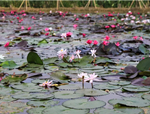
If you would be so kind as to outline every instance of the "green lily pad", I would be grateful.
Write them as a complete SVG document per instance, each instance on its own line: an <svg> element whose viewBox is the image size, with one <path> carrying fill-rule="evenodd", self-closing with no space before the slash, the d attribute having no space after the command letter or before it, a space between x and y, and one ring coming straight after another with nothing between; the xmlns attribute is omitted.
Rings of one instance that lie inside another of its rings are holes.
<svg viewBox="0 0 150 114"><path fill-rule="evenodd" d="M43 106L44 107L48 106L49 107L53 105L58 104L58 101L54 101L50 100L51 101L31 101L27 102L27 105L32 106L38 107Z"/></svg>
<svg viewBox="0 0 150 114"><path fill-rule="evenodd" d="M24 92L20 92L15 94L12 96L12 98L17 99L32 99L33 97L30 93Z"/></svg>
<svg viewBox="0 0 150 114"><path fill-rule="evenodd" d="M42 114L42 111L46 108L44 107L34 107L36 108L32 108L27 111L29 114Z"/></svg>
<svg viewBox="0 0 150 114"><path fill-rule="evenodd" d="M44 100L49 99L53 99L55 97L51 94L41 93L35 93L34 95L33 93L34 99Z"/></svg>
<svg viewBox="0 0 150 114"><path fill-rule="evenodd" d="M88 89L80 89L82 90L77 90L76 93L83 93L85 97L86 96L90 97L93 96L98 96L107 95L108 93L104 91L100 90Z"/></svg>
<svg viewBox="0 0 150 114"><path fill-rule="evenodd" d="M149 91L149 89L141 86L127 85L129 86L125 86L124 85L123 90L131 92L144 92Z"/></svg>
<svg viewBox="0 0 150 114"><path fill-rule="evenodd" d="M76 90L82 88L78 85L74 84L70 84L68 85L63 85L58 87L59 89L68 90Z"/></svg>
<svg viewBox="0 0 150 114"><path fill-rule="evenodd" d="M44 109L42 113L45 114L50 114L48 113L57 114L86 114L90 111L88 110L77 110L68 108L61 106L55 106L50 108L48 107L45 109Z"/></svg>
<svg viewBox="0 0 150 114"><path fill-rule="evenodd" d="M41 83L45 82L45 80L36 79L31 81L31 82L35 84L43 84Z"/></svg>
<svg viewBox="0 0 150 114"><path fill-rule="evenodd" d="M150 94L144 94L146 95L142 95L142 98L150 100Z"/></svg>
<svg viewBox="0 0 150 114"><path fill-rule="evenodd" d="M13 61L6 61L0 64L0 66L2 66L4 68L10 68L8 69L16 68L17 64Z"/></svg>
<svg viewBox="0 0 150 114"><path fill-rule="evenodd" d="M39 41L38 46L42 44L48 44L48 41L46 39L42 39L44 40Z"/></svg>
<svg viewBox="0 0 150 114"><path fill-rule="evenodd" d="M120 99L112 99L108 101L110 104L115 105L117 104L122 105L133 107L142 107L149 106L150 104L150 102L148 100L144 100L138 97L125 97L125 98L118 100Z"/></svg>
<svg viewBox="0 0 150 114"><path fill-rule="evenodd" d="M0 95L2 95L2 96L14 94L16 91L17 93L17 91L11 88L7 88L3 87L1 88L0 89Z"/></svg>
<svg viewBox="0 0 150 114"><path fill-rule="evenodd" d="M111 109L99 108L94 111L96 114L144 114L144 111L142 109L136 108L129 108L125 107L127 108L119 108Z"/></svg>
<svg viewBox="0 0 150 114"><path fill-rule="evenodd" d="M48 58L43 60L44 65L45 64L49 64L57 62L55 61L58 60L58 57L54 57L52 58Z"/></svg>
<svg viewBox="0 0 150 114"><path fill-rule="evenodd" d="M124 81L111 81L113 82L108 82L109 84L114 85L121 86L128 85L132 82Z"/></svg>
<svg viewBox="0 0 150 114"><path fill-rule="evenodd" d="M62 99L69 99L82 97L85 95L82 93L76 93L73 91L59 91L54 93L55 98Z"/></svg>
<svg viewBox="0 0 150 114"><path fill-rule="evenodd" d="M94 85L94 88L97 89L104 89L102 90L109 89L107 90L119 89L121 87L119 86L111 85L107 83L100 83L102 84L98 84Z"/></svg>
<svg viewBox="0 0 150 114"><path fill-rule="evenodd" d="M30 51L27 57L27 59L28 63L32 63L36 64L43 65L43 62L37 53L31 51L31 53Z"/></svg>
<svg viewBox="0 0 150 114"><path fill-rule="evenodd" d="M69 100L63 103L63 106L70 108L77 109L90 109L94 108L103 107L105 104L105 102L99 100L93 101L89 101L86 99L76 99L74 100Z"/></svg>
<svg viewBox="0 0 150 114"><path fill-rule="evenodd" d="M137 65L137 69L141 71L144 71L149 70L150 66L149 62L150 64L150 57L148 57L140 61Z"/></svg>

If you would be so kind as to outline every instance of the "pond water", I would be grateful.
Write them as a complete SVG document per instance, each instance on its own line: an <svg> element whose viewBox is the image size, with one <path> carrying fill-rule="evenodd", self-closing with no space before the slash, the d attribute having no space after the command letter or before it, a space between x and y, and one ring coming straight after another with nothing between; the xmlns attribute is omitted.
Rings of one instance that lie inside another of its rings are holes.
<svg viewBox="0 0 150 114"><path fill-rule="evenodd" d="M133 14L129 12L126 14L116 14L110 13L102 15L103 14L74 14L69 12L41 13L30 13L22 11L18 13L14 11L6 12L1 11L0 14L1 18L0 19L0 80L0 113L6 114L10 113L23 114L50 114L48 113L74 114L78 113L85 114L93 113L98 114L150 114L150 90L149 67L150 31L150 14Z"/></svg>

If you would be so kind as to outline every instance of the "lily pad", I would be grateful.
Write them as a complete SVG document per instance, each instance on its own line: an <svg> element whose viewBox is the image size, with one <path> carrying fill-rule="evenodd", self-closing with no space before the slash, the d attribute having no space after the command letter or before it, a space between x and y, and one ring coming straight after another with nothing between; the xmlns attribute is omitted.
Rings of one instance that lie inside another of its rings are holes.
<svg viewBox="0 0 150 114"><path fill-rule="evenodd" d="M121 86L128 85L132 82L124 81L111 81L113 82L108 82L109 84L114 85Z"/></svg>
<svg viewBox="0 0 150 114"><path fill-rule="evenodd" d="M124 86L123 89L130 92L144 92L149 91L149 89L141 86L127 85L129 86Z"/></svg>
<svg viewBox="0 0 150 114"><path fill-rule="evenodd" d="M145 94L141 96L143 97L142 98L150 100L150 94Z"/></svg>
<svg viewBox="0 0 150 114"><path fill-rule="evenodd" d="M99 100L93 101L89 101L86 99L77 99L73 100L69 100L63 103L63 106L70 108L77 109L83 109L81 110L86 109L91 109L95 108L102 107L105 105L105 102Z"/></svg>
<svg viewBox="0 0 150 114"><path fill-rule="evenodd" d="M73 91L59 91L54 93L55 98L62 99L70 99L82 97L85 95L82 93L76 93Z"/></svg>
<svg viewBox="0 0 150 114"><path fill-rule="evenodd" d="M68 108L61 106L55 106L50 108L48 107L45 109L44 109L42 113L47 114L51 113L50 112L54 114L86 114L90 111L88 110L77 110Z"/></svg>
<svg viewBox="0 0 150 114"><path fill-rule="evenodd" d="M58 87L59 89L68 90L76 90L81 88L81 87L75 84L70 84L68 85L63 85Z"/></svg>
<svg viewBox="0 0 150 114"><path fill-rule="evenodd" d="M101 89L105 90L106 89L110 90L119 89L121 87L119 86L111 85L107 83L100 83L102 84L98 84L94 85L94 88L97 89Z"/></svg>
<svg viewBox="0 0 150 114"><path fill-rule="evenodd" d="M40 106L44 107L49 106L49 107L53 105L58 104L58 101L54 101L50 100L51 101L31 101L27 102L27 105L32 106L38 107L36 106L40 107Z"/></svg>
<svg viewBox="0 0 150 114"><path fill-rule="evenodd" d="M144 100L138 97L125 97L125 98L118 100L120 99L113 99L109 100L109 103L113 105L117 104L131 107L142 107L149 106L150 104L150 102L148 100Z"/></svg>
<svg viewBox="0 0 150 114"><path fill-rule="evenodd" d="M29 114L42 114L42 111L46 108L44 107L34 107L36 108L32 108L27 111Z"/></svg>
<svg viewBox="0 0 150 114"><path fill-rule="evenodd" d="M96 114L125 114L127 113L123 113L123 112L112 109L99 108L94 111L95 113Z"/></svg>
<svg viewBox="0 0 150 114"><path fill-rule="evenodd" d="M10 68L8 69L16 68L17 64L13 61L6 61L0 64L0 66L2 66L4 68Z"/></svg>
<svg viewBox="0 0 150 114"><path fill-rule="evenodd" d="M30 93L24 92L20 92L12 96L12 98L17 99L32 99L33 97Z"/></svg>
<svg viewBox="0 0 150 114"><path fill-rule="evenodd" d="M108 93L104 91L100 90L88 89L80 89L82 90L77 90L76 93L83 93L84 95L85 96L89 96L87 97L94 96L101 96L109 94Z"/></svg>

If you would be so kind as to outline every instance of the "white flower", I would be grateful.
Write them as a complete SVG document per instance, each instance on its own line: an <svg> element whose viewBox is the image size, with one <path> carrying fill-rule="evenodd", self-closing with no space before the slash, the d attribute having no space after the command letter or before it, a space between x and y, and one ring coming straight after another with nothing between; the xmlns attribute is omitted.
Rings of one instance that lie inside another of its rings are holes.
<svg viewBox="0 0 150 114"><path fill-rule="evenodd" d="M52 13L51 9L49 13Z"/></svg>
<svg viewBox="0 0 150 114"><path fill-rule="evenodd" d="M39 85L40 86L44 87L48 87L52 85L53 80L49 81L50 80L46 81Z"/></svg>
<svg viewBox="0 0 150 114"><path fill-rule="evenodd" d="M78 73L78 77L82 78L84 76L85 79L89 78L88 74L83 72L79 74Z"/></svg>
<svg viewBox="0 0 150 114"><path fill-rule="evenodd" d="M87 15L88 16L90 16L89 12Z"/></svg>
<svg viewBox="0 0 150 114"><path fill-rule="evenodd" d="M95 52L96 54L96 50L92 49L94 50L91 50L91 57L92 55L95 59L96 55Z"/></svg>
<svg viewBox="0 0 150 114"><path fill-rule="evenodd" d="M63 59L64 55L67 55L67 50L65 49L66 50L62 49L61 50L57 52L58 57Z"/></svg>
<svg viewBox="0 0 150 114"><path fill-rule="evenodd" d="M78 58L81 58L80 54L81 52L82 51L78 50L74 53L76 54Z"/></svg>
<svg viewBox="0 0 150 114"><path fill-rule="evenodd" d="M121 21L124 21L124 18L122 18Z"/></svg>
<svg viewBox="0 0 150 114"><path fill-rule="evenodd" d="M89 74L89 77L85 78L87 77L84 78L85 83L86 81L90 81L90 83L93 83L94 79L96 81L100 81L102 80L96 79L98 75L97 76L94 72L93 74Z"/></svg>
<svg viewBox="0 0 150 114"><path fill-rule="evenodd" d="M131 23L134 23L134 20L131 20Z"/></svg>
<svg viewBox="0 0 150 114"><path fill-rule="evenodd" d="M0 54L0 59L4 59L5 56L1 55Z"/></svg>
<svg viewBox="0 0 150 114"><path fill-rule="evenodd" d="M130 16L128 15L130 14L126 14L126 17Z"/></svg>
<svg viewBox="0 0 150 114"><path fill-rule="evenodd" d="M66 33L62 33L61 36L62 38L66 38Z"/></svg>
<svg viewBox="0 0 150 114"><path fill-rule="evenodd" d="M135 19L135 16L133 16L132 19Z"/></svg>
<svg viewBox="0 0 150 114"><path fill-rule="evenodd" d="M41 20L42 20L42 18L38 19Z"/></svg>
<svg viewBox="0 0 150 114"><path fill-rule="evenodd" d="M52 27L51 28L50 26L49 31L52 31Z"/></svg>

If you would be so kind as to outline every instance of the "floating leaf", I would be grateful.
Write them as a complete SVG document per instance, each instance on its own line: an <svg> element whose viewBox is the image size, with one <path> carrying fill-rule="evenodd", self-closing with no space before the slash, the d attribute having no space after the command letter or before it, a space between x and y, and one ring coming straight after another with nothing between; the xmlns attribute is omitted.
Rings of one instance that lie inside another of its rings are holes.
<svg viewBox="0 0 150 114"><path fill-rule="evenodd" d="M130 92L144 92L149 91L149 89L141 86L127 85L129 86L124 86L123 89Z"/></svg>
<svg viewBox="0 0 150 114"><path fill-rule="evenodd" d="M85 95L82 93L76 93L73 91L59 91L54 93L55 98L62 99L69 99L82 97Z"/></svg>
<svg viewBox="0 0 150 114"><path fill-rule="evenodd" d="M43 110L43 114L50 114L48 113L57 114L86 114L90 111L88 110L77 110L68 108L61 106L56 106L49 108L48 106L47 108Z"/></svg>
<svg viewBox="0 0 150 114"><path fill-rule="evenodd" d="M150 57L148 57L140 61L137 65L137 69L141 71L145 71L150 69Z"/></svg>
<svg viewBox="0 0 150 114"><path fill-rule="evenodd" d="M63 103L63 106L70 108L77 109L90 109L94 108L103 107L105 104L105 102L99 100L93 101L89 101L86 99L76 99L74 100L69 100Z"/></svg>
<svg viewBox="0 0 150 114"><path fill-rule="evenodd" d="M125 66L124 72L127 74L133 74L137 72L137 68L133 66L127 66L126 68Z"/></svg>
<svg viewBox="0 0 150 114"><path fill-rule="evenodd" d="M109 89L107 90L119 89L120 87L121 86L116 86L105 83L100 83L102 84L98 84L94 85L94 88L97 89L104 89L102 90Z"/></svg>
<svg viewBox="0 0 150 114"><path fill-rule="evenodd" d="M29 53L27 57L27 59L28 63L32 63L36 64L43 65L43 61L41 59L38 54L32 51L30 52Z"/></svg>
<svg viewBox="0 0 150 114"><path fill-rule="evenodd" d="M46 108L42 107L34 107L36 108L32 108L27 111L29 114L42 114L42 111Z"/></svg>
<svg viewBox="0 0 150 114"><path fill-rule="evenodd" d="M7 68L11 69L12 68L16 68L17 64L13 61L6 61L0 64L0 66L2 66L3 68Z"/></svg>
<svg viewBox="0 0 150 114"><path fill-rule="evenodd" d="M112 109L99 108L94 111L95 113L96 114L127 114L120 111Z"/></svg>
<svg viewBox="0 0 150 114"><path fill-rule="evenodd" d="M108 82L109 84L114 85L121 86L128 85L132 82L124 81L111 81L113 82Z"/></svg>
<svg viewBox="0 0 150 114"><path fill-rule="evenodd" d="M150 100L150 94L145 94L141 96L143 97L142 98Z"/></svg>
<svg viewBox="0 0 150 114"><path fill-rule="evenodd" d="M143 53L144 54L146 54L147 50L142 43L139 47L139 51Z"/></svg>
<svg viewBox="0 0 150 114"><path fill-rule="evenodd" d="M84 95L85 96L89 96L87 97L94 96L98 96L107 95L108 93L104 91L100 90L88 89L80 89L82 90L77 90L76 93L83 93Z"/></svg>
<svg viewBox="0 0 150 114"><path fill-rule="evenodd" d="M82 88L81 87L75 84L70 84L68 85L63 85L58 87L59 89L70 90L74 90Z"/></svg>

